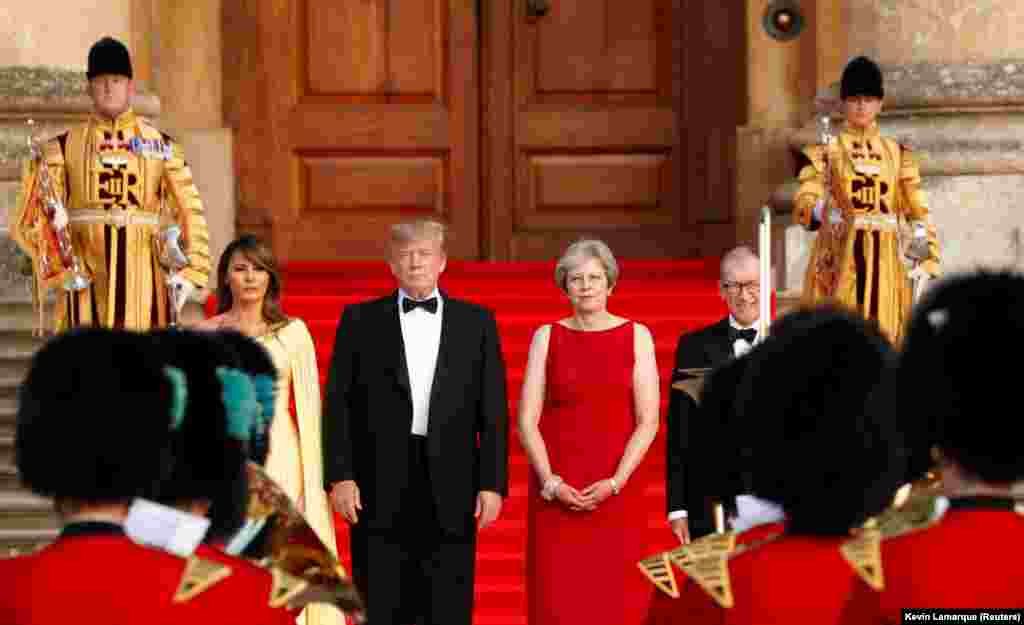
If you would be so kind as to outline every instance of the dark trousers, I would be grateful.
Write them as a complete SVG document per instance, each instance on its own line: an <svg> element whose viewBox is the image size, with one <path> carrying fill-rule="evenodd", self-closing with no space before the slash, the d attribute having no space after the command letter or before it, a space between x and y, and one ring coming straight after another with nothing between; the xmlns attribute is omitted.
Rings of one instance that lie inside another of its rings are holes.
<svg viewBox="0 0 1024 625"><path fill-rule="evenodd" d="M353 527L351 533L353 579L366 596L368 621L374 625L471 625L474 593L475 529L467 535L454 535L439 526L428 465L426 437L412 435L410 439L409 473L402 499L402 512L394 528L381 530Z"/></svg>

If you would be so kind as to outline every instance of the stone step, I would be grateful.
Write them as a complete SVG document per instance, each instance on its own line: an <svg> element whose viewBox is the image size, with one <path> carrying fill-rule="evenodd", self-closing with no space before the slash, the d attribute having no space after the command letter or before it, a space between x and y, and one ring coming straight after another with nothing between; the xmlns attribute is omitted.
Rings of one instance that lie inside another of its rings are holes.
<svg viewBox="0 0 1024 625"><path fill-rule="evenodd" d="M25 376L26 372L14 371L5 371L0 368L0 397L8 397L12 398L16 397L19 388Z"/></svg>
<svg viewBox="0 0 1024 625"><path fill-rule="evenodd" d="M16 420L17 404L17 399L13 396L0 396L0 424L10 427L13 427Z"/></svg>
<svg viewBox="0 0 1024 625"><path fill-rule="evenodd" d="M30 365L32 353L16 354L12 358L7 358L0 356L0 385L12 385L16 388L26 376Z"/></svg>
<svg viewBox="0 0 1024 625"><path fill-rule="evenodd" d="M13 360L30 360L35 353L45 342L47 338L34 336L30 331L12 330L0 330L0 359Z"/></svg>
<svg viewBox="0 0 1024 625"><path fill-rule="evenodd" d="M0 473L11 473L14 469L15 464L14 433L6 427L0 430Z"/></svg>
<svg viewBox="0 0 1024 625"><path fill-rule="evenodd" d="M53 541L59 532L57 528L0 529L0 558L17 556L17 555L29 553Z"/></svg>
<svg viewBox="0 0 1024 625"><path fill-rule="evenodd" d="M50 500L38 497L24 490L15 490L0 492L0 531L7 530L55 529L58 525L58 521Z"/></svg>
<svg viewBox="0 0 1024 625"><path fill-rule="evenodd" d="M37 315L29 298L5 296L0 298L0 332L25 332L31 334L37 320Z"/></svg>
<svg viewBox="0 0 1024 625"><path fill-rule="evenodd" d="M12 465L0 465L0 492L7 492L21 490L24 488L19 479L16 468ZM0 510L0 515L4 515L4 511Z"/></svg>

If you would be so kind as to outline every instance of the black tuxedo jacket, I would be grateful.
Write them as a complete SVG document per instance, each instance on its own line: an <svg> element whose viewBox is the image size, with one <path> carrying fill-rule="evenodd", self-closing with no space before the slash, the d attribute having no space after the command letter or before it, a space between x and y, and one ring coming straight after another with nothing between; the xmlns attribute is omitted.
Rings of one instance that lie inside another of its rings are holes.
<svg viewBox="0 0 1024 625"><path fill-rule="evenodd" d="M396 291L390 296L346 307L338 326L327 385L323 418L323 437L325 486L329 489L336 482L354 479L359 487L363 508L358 525L368 529L390 529L395 526L407 477L412 416L412 403ZM428 461L438 520L445 530L462 535L473 531L476 495L479 490L491 490L507 496L508 410L506 396L506 375L494 315L482 307L450 298L442 292L444 301L440 344L429 406Z"/></svg>
<svg viewBox="0 0 1024 625"><path fill-rule="evenodd" d="M683 509L687 510L689 527L692 538L714 532L714 522L710 508L710 500L706 498L701 485L701 471L709 471L715 468L697 466L694 459L700 455L690 446L701 444L694 440L694 433L699 431L697 407L693 399L683 391L671 389L667 420L667 449L666 453L667 479L667 512ZM733 358L734 354L729 328L729 319L727 317L717 323L697 331L681 336L678 342L672 379L673 383L679 379L678 370L693 368L713 368Z"/></svg>

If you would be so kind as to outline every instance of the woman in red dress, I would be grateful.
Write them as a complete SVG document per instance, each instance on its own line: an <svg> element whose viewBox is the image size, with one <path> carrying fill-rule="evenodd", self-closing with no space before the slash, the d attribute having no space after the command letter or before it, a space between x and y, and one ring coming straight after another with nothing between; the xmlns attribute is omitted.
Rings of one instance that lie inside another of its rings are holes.
<svg viewBox="0 0 1024 625"><path fill-rule="evenodd" d="M557 264L555 278L572 305L572 316L538 328L531 343L518 416L520 439L538 479L531 483L529 503L528 566L529 625L584 623L591 625L637 625L643 620L650 595L634 563L644 556L644 491L628 483L655 437L658 425L659 388L653 339L646 326L608 313L607 302L618 278L618 266L606 243L583 239L571 245Z"/></svg>

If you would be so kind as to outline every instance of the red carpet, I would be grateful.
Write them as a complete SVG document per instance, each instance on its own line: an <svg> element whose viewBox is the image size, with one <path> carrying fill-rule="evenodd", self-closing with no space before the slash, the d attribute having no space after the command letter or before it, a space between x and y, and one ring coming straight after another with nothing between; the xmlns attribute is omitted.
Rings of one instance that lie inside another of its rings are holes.
<svg viewBox="0 0 1024 625"><path fill-rule="evenodd" d="M524 589L527 479L533 479L515 433L516 412L530 338L538 326L571 314L565 297L553 283L554 263L475 263L451 261L440 285L453 297L467 299L491 308L496 313L508 370L510 415L510 493L497 523L479 535L475 624L482 625L526 625L526 599ZM662 379L662 427L647 457L627 486L645 490L647 505L636 513L637 531L648 532L649 550L637 554L637 559L674 543L665 518L664 485L664 428L667 382L679 334L716 322L727 312L717 293L718 258L679 261L621 260L621 277L608 306L613 313L647 324L654 336ZM305 319L316 342L322 380L326 379L336 324L345 305L391 292L396 286L384 263L347 262L343 263L296 263L285 268L284 312ZM595 546L595 562L580 564L580 570L601 575L600 546ZM344 522L337 518L339 546L346 552L348 540Z"/></svg>

